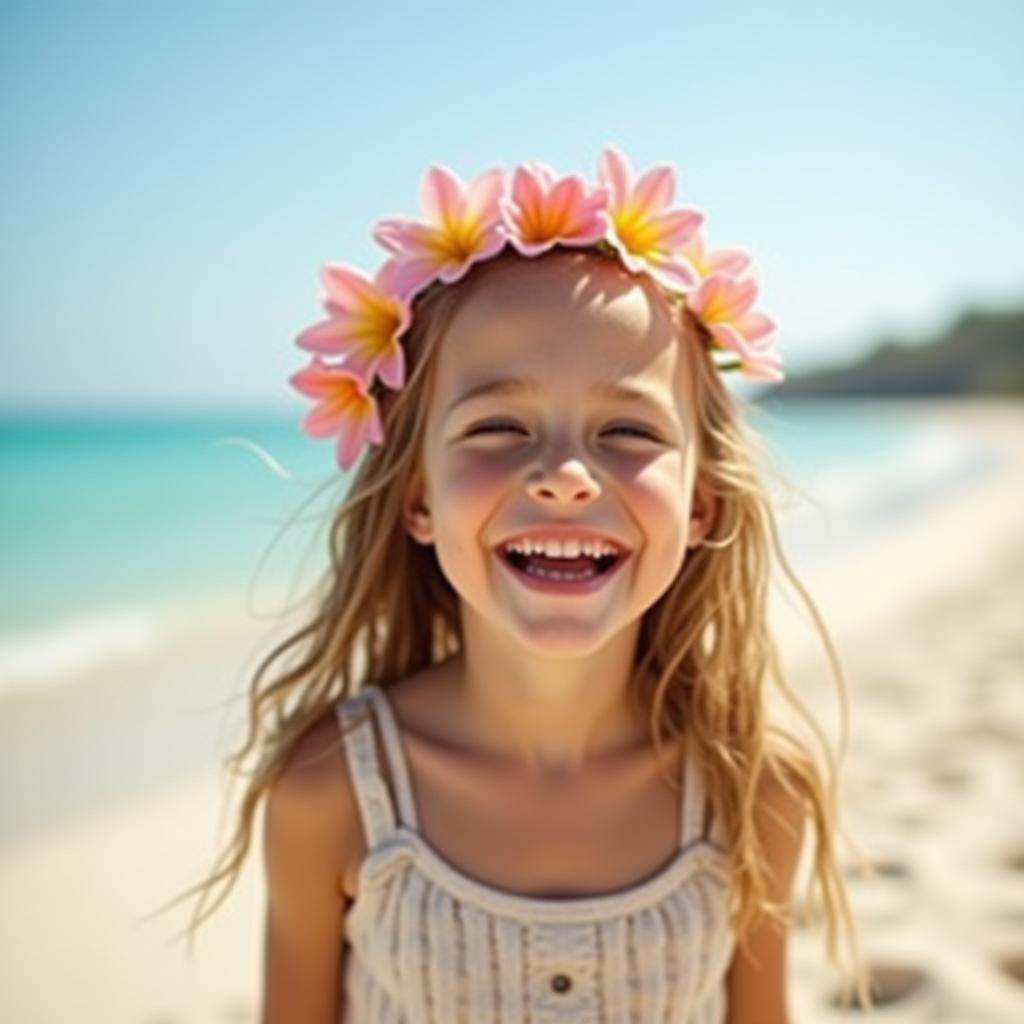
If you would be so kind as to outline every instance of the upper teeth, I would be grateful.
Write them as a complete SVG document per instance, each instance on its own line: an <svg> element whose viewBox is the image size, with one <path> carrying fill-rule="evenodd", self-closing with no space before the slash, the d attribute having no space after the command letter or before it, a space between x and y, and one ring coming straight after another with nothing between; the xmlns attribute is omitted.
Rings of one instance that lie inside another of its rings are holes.
<svg viewBox="0 0 1024 1024"><path fill-rule="evenodd" d="M551 540L525 539L507 543L504 549L526 555L541 554L553 558L576 558L582 555L589 557L598 557L616 554L616 548L602 541L582 540L569 540L565 541Z"/></svg>

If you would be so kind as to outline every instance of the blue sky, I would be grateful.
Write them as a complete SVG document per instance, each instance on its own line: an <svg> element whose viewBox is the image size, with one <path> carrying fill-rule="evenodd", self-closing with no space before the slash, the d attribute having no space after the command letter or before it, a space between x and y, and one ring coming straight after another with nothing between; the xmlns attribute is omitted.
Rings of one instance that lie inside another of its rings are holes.
<svg viewBox="0 0 1024 1024"><path fill-rule="evenodd" d="M465 179L488 167L535 159L594 178L599 150L610 141L622 147L637 169L670 161L678 171L677 203L702 209L710 244L748 248L761 288L759 307L778 322L777 345L790 369L850 358L885 334L913 342L943 328L965 307L999 309L1024 304L1024 210L1019 179L1024 162L1024 3L998 2L714 3L525 0L503 5L468 3L53 3L6 2L0 13L0 114L5 153L0 170L0 258L2 265L0 400L3 408L215 407L305 410L307 403L285 381L307 358L292 339L319 316L317 268L330 259L374 269L383 255L370 238L372 224L386 215L417 216L419 181L428 163L445 163Z"/></svg>

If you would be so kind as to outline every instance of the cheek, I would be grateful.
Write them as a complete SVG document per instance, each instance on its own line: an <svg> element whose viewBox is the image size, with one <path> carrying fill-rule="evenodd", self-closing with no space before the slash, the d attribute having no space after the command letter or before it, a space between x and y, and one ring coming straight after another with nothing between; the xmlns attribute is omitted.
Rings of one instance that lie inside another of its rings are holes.
<svg viewBox="0 0 1024 1024"><path fill-rule="evenodd" d="M440 554L453 561L478 556L485 539L488 525L493 517L507 486L508 478L498 465L499 460L480 456L472 458L455 458L438 467L437 480L437 505L435 511L435 533L441 549Z"/></svg>
<svg viewBox="0 0 1024 1024"><path fill-rule="evenodd" d="M653 463L635 477L631 484L632 506L652 550L674 573L685 554L691 501L688 482L675 460L666 460L662 463Z"/></svg>
<svg viewBox="0 0 1024 1024"><path fill-rule="evenodd" d="M679 458L665 458L651 462L630 479L630 486L637 502L641 502L669 527L677 521L684 521L688 515L690 483Z"/></svg>
<svg viewBox="0 0 1024 1024"><path fill-rule="evenodd" d="M508 472L498 457L488 458L486 454L477 454L471 457L452 458L442 467L439 479L441 492L445 497L445 503L451 514L461 519L474 515L495 498L508 484Z"/></svg>

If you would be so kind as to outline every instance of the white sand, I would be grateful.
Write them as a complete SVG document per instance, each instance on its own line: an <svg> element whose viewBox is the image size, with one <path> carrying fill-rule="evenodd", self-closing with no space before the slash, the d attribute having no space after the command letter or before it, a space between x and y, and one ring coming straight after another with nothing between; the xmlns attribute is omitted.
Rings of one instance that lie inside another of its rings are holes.
<svg viewBox="0 0 1024 1024"><path fill-rule="evenodd" d="M926 509L891 522L882 535L806 580L837 642L851 700L850 748L841 773L843 829L885 872L885 878L850 878L850 897L867 959L874 965L918 973L920 980L904 997L877 1010L884 1021L1014 1022L1024 1020L1024 786L1024 518L1024 406L951 407L935 403L936 418L966 423L990 440L1005 460L1002 470L942 496ZM801 1024L856 1019L859 1013L830 1011L824 1001L835 992L819 929L797 928L792 932L790 993L794 1019ZM838 703L826 661L806 619L802 627L776 607L790 667L801 696L825 725L833 743L838 736ZM808 845L797 877L801 897L810 866ZM1013 958L1017 981L1000 963ZM845 865L853 862L845 842L840 843Z"/></svg>
<svg viewBox="0 0 1024 1024"><path fill-rule="evenodd" d="M995 966L1000 955L1024 956L1024 760L1023 620L1024 529L1019 511L1024 491L1024 410L1008 405L933 403L937 416L968 424L1007 454L1002 471L953 491L892 522L881 535L814 572L795 566L824 615L840 650L852 700L851 746L843 772L844 828L867 854L890 861L903 876L849 882L865 952L873 959L924 971L927 980L914 994L877 1014L884 1021L1010 1022L1024 1019L1024 987ZM269 635L266 623L205 623L197 643L142 664L127 658L80 692L4 702L0 723L6 837L0 847L0 899L4 908L0 1019L18 1024L160 1024L256 1021L261 972L263 895L258 836L239 885L199 933L196 964L186 964L183 944L166 944L186 923L189 902L144 925L135 921L206 872L228 833L216 760L240 738L238 706L225 719L218 705L243 690ZM806 617L777 596L772 611L792 680L835 740L838 709L824 657ZM790 990L794 1021L803 1024L853 1018L828 1012L823 1001L834 987L819 929L799 927L792 933Z"/></svg>

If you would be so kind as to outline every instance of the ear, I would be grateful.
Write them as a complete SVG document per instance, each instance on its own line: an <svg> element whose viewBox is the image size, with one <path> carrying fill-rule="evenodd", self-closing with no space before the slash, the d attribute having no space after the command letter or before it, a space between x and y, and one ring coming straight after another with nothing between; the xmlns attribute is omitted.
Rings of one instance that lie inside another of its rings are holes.
<svg viewBox="0 0 1024 1024"><path fill-rule="evenodd" d="M429 508L429 504L422 479L417 475L412 478L406 491L403 501L403 519L405 527L414 540L423 545L432 544L434 540L432 519Z"/></svg>
<svg viewBox="0 0 1024 1024"><path fill-rule="evenodd" d="M688 549L697 547L711 531L715 523L718 505L717 500L704 480L699 480L695 485L691 504L690 527L687 545Z"/></svg>

